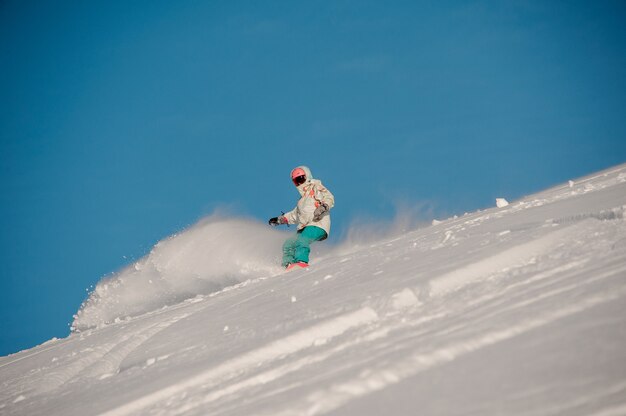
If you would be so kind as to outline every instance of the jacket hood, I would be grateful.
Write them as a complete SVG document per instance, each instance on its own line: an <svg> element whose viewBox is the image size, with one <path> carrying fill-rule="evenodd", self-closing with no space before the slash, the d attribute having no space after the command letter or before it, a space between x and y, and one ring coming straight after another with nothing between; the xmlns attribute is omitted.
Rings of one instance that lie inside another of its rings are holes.
<svg viewBox="0 0 626 416"><path fill-rule="evenodd" d="M302 194L303 192L303 188L310 183L313 179L313 177L311 171L307 166L301 165L302 166L298 166L292 170L292 172L297 169L301 169L305 172L306 176L306 182L297 187L298 191Z"/></svg>

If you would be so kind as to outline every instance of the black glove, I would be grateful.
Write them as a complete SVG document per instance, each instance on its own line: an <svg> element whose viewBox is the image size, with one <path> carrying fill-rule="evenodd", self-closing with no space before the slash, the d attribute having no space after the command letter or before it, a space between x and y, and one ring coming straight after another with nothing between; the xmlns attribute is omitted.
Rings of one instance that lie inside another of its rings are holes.
<svg viewBox="0 0 626 416"><path fill-rule="evenodd" d="M288 224L288 222L287 218L283 215L280 216L271 218L268 222L270 226L277 226L283 224Z"/></svg>
<svg viewBox="0 0 626 416"><path fill-rule="evenodd" d="M321 220L324 215L329 211L329 207L326 203L321 203L316 209L314 212L313 221L317 222Z"/></svg>

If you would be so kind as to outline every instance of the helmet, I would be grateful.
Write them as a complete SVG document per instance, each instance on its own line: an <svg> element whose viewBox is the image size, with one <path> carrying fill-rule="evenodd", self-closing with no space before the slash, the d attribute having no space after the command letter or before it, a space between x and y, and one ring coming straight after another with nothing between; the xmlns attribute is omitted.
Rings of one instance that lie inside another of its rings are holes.
<svg viewBox="0 0 626 416"><path fill-rule="evenodd" d="M293 169L291 173L291 178L293 181L296 177L301 176L305 176L306 178L306 172L300 167L296 167L298 168Z"/></svg>
<svg viewBox="0 0 626 416"><path fill-rule="evenodd" d="M307 166L300 166L295 168L291 172L291 178L295 185L299 186L313 178L310 171Z"/></svg>

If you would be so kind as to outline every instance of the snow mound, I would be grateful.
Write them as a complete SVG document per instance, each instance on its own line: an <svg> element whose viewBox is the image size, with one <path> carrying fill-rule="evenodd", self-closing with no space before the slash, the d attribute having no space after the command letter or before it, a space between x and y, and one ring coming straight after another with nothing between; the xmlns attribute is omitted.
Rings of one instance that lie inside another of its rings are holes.
<svg viewBox="0 0 626 416"><path fill-rule="evenodd" d="M208 294L251 279L271 276L279 272L281 245L285 238L283 233L270 229L265 225L249 220L211 216L182 232L158 242L148 255L114 275L100 281L75 315L71 330L81 331L152 311L175 304L198 295Z"/></svg>
<svg viewBox="0 0 626 416"><path fill-rule="evenodd" d="M294 228L281 231L255 221L241 218L226 218L216 214L204 219L187 229L164 239L157 243L148 255L117 273L101 280L80 307L71 326L73 333L103 326L164 308L192 298L210 294L253 280L274 276L284 271L281 266L282 245L286 238L294 233ZM412 212L399 215L391 222L378 222L354 223L340 243L332 246L325 245L312 247L316 259L352 253L386 238L402 235L407 229L417 227L416 214Z"/></svg>

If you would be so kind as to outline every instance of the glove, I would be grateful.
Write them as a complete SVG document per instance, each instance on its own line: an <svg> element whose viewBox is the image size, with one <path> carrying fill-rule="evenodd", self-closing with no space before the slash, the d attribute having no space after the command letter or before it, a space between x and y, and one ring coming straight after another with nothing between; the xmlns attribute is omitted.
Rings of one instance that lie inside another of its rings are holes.
<svg viewBox="0 0 626 416"><path fill-rule="evenodd" d="M326 203L321 203L316 209L314 212L313 221L317 222L321 220L324 215L329 211L329 207Z"/></svg>
<svg viewBox="0 0 626 416"><path fill-rule="evenodd" d="M288 221L284 216L280 216L278 217L274 217L270 219L269 218L268 224L272 226L277 226L281 224L286 224L289 222Z"/></svg>

